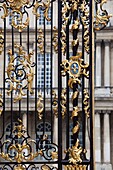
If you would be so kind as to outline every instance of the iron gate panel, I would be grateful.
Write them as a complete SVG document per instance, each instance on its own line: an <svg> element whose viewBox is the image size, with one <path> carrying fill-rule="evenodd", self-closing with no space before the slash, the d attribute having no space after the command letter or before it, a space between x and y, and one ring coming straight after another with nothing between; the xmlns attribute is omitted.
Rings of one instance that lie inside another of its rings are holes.
<svg viewBox="0 0 113 170"><path fill-rule="evenodd" d="M0 25L0 54L1 60L0 81L0 122L1 126L0 135L0 169L16 170L33 169L49 170L52 169L63 169L70 170L74 169L79 170L86 170L90 164L90 169L94 170L94 132L93 134L94 126L93 120L94 118L94 37L93 29L98 30L103 29L109 21L110 15L102 8L96 15L94 20L93 13L94 1L78 0L50 0L37 0L1 0L0 3ZM90 132L90 159L86 159L86 121ZM103 6L103 0L99 1L95 0L96 8L98 10L98 5ZM101 23L99 18L101 18Z"/></svg>

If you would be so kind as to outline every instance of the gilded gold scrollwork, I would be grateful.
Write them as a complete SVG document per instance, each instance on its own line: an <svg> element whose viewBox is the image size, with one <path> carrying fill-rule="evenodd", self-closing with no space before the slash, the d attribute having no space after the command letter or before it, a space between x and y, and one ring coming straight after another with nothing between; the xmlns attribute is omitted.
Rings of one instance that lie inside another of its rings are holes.
<svg viewBox="0 0 113 170"><path fill-rule="evenodd" d="M65 170L86 170L87 169L87 165L66 165L65 168Z"/></svg>
<svg viewBox="0 0 113 170"><path fill-rule="evenodd" d="M22 32L25 27L26 29L29 24L29 20L30 21L29 17L27 15L26 21L24 23L22 22L23 18L23 15L21 11L17 10L13 10L11 13L12 19L12 23L11 24L14 28L18 29L19 32ZM20 16L18 18L16 17L14 16L16 15ZM16 20L14 19L16 18Z"/></svg>
<svg viewBox="0 0 113 170"><path fill-rule="evenodd" d="M52 100L53 112L56 117L58 117L58 97L55 91L56 90L52 90L53 102Z"/></svg>
<svg viewBox="0 0 113 170"><path fill-rule="evenodd" d="M4 31L0 30L0 55L2 54L4 43L4 39L3 32Z"/></svg>
<svg viewBox="0 0 113 170"><path fill-rule="evenodd" d="M30 1L28 0L8 0L7 2L9 6L8 7L5 3L2 5L4 12L4 14L1 18L3 19L10 15L12 19L11 24L14 28L18 29L19 32L22 32L24 28L26 28L29 24L29 20L30 20L28 15L27 14L26 12L26 16L27 15L25 22L23 22L23 16L25 20L25 12L23 15L22 8L24 5L28 5ZM11 10L9 13L9 9Z"/></svg>
<svg viewBox="0 0 113 170"><path fill-rule="evenodd" d="M27 88L31 94L33 94L32 85L34 77L33 66L34 68L34 63L31 62L31 58L33 54L33 51L31 52L27 55L23 49L23 47L16 44L15 45L15 54L18 56L16 56L12 54L12 50L9 50L8 53L9 57L9 61L8 66L6 72L7 72L7 76L6 83L10 84L9 85L9 89L7 91L8 96L12 91L14 91L16 92L16 96L14 98L14 102L18 102L16 101L23 99L21 98L27 94L24 93L24 89Z"/></svg>
<svg viewBox="0 0 113 170"><path fill-rule="evenodd" d="M37 106L38 118L41 120L43 116L43 114L42 114L44 109L43 98L41 93L39 93L38 96Z"/></svg>
<svg viewBox="0 0 113 170"><path fill-rule="evenodd" d="M103 8L104 3L107 3L107 0L102 0L98 2L95 0L97 2L97 6L100 5L100 9L97 10L96 15L94 18L95 18L94 23L94 29L97 30L97 31L103 29L106 25L107 27L107 25L109 21L109 18L113 15L109 15L107 11L104 9Z"/></svg>
<svg viewBox="0 0 113 170"><path fill-rule="evenodd" d="M27 169L22 166L24 165L18 164L15 168L14 166L14 170L25 170Z"/></svg>
<svg viewBox="0 0 113 170"><path fill-rule="evenodd" d="M61 104L62 112L61 110L62 118L64 118L66 114L66 100L67 102L66 97L66 89L64 89L66 88L62 89L61 98Z"/></svg>
<svg viewBox="0 0 113 170"><path fill-rule="evenodd" d="M70 163L77 164L78 162L81 163L82 162L81 155L81 154L83 151L82 147L79 146L79 139L77 139L76 144L73 146L71 146L73 147L68 149L69 153L69 158L70 156L69 161Z"/></svg>
<svg viewBox="0 0 113 170"><path fill-rule="evenodd" d="M14 168L17 169L23 169L23 166L20 164L24 161L31 161L39 155L42 155L42 151L40 150L34 153L33 154L31 144L36 144L36 141L35 141L31 139L26 140L25 136L26 130L25 132L25 128L21 120L19 118L18 120L20 124L14 127L13 133L15 134L13 135L19 139L22 138L20 139L24 138L24 142L18 143L20 142L16 142L14 143L10 140L8 140L4 141L3 145L7 144L9 147L8 146L8 151L7 153L1 152L0 155L3 159L11 162L15 161L19 164ZM15 154L14 153L13 158L10 154L10 152L14 152ZM27 157L24 152L25 152L26 149L27 155Z"/></svg>
<svg viewBox="0 0 113 170"><path fill-rule="evenodd" d="M26 130L21 119L18 119L19 125L15 126L13 132L16 133L14 134L18 136L18 138L22 138L23 135L24 137L24 135L26 131Z"/></svg>
<svg viewBox="0 0 113 170"><path fill-rule="evenodd" d="M2 6L4 13L5 14L1 16L1 19L3 19L7 17L9 15L7 7L5 3L2 5Z"/></svg>
<svg viewBox="0 0 113 170"><path fill-rule="evenodd" d="M41 166L41 170L51 170L51 169L48 165L44 164L46 165Z"/></svg>
<svg viewBox="0 0 113 170"><path fill-rule="evenodd" d="M89 65L88 63L84 64L84 62L82 58L82 54L83 53L79 52L74 56L70 57L69 62L68 60L64 60L61 65L62 67L62 72L61 72L64 77L67 74L69 74L70 78L69 77L68 83L69 87L73 89L73 85L81 85L81 77L83 74L86 78L90 78L89 77L88 69ZM82 155L84 151L82 147L79 146L79 139L77 138L73 147L72 145L72 148L69 148L67 152L69 153L69 162L74 164L81 163L82 161L81 155ZM73 135L77 135L79 133L80 125L79 121L76 121L72 130L73 134ZM71 118L74 119L76 117L78 117L79 111L80 111L78 105L77 105L73 107L72 115ZM72 101L78 99L79 92L77 87L72 96Z"/></svg>
<svg viewBox="0 0 113 170"><path fill-rule="evenodd" d="M80 11L80 16L82 23L84 27L84 36L83 34L84 42L84 47L87 53L89 53L89 6L88 6L86 1L84 0L83 0L79 7Z"/></svg>
<svg viewBox="0 0 113 170"><path fill-rule="evenodd" d="M54 159L58 159L58 152L51 152L52 157L53 161Z"/></svg>
<svg viewBox="0 0 113 170"><path fill-rule="evenodd" d="M87 78L89 77L88 70L88 65L89 67L88 63L84 64L81 63L83 63L83 59L81 59L82 54L80 52L75 56L70 57L69 62L68 60L64 60L61 65L62 67L62 76L64 76L68 73L70 75L70 79L69 79L68 83L71 89L72 87L73 89L73 83L82 84L80 83L80 79L81 75L83 75Z"/></svg>
<svg viewBox="0 0 113 170"><path fill-rule="evenodd" d="M39 29L38 33L39 32L38 40L37 41L37 45L39 49L42 54L44 53L44 37L42 29Z"/></svg>
<svg viewBox="0 0 113 170"><path fill-rule="evenodd" d="M8 0L6 1L10 3L10 7L13 9L20 10L23 6L24 5L29 4L30 0Z"/></svg>
<svg viewBox="0 0 113 170"><path fill-rule="evenodd" d="M50 0L46 0L48 1L46 2L41 3L37 1L36 2L33 8L33 14L36 15L37 19L41 18L40 17L40 14L37 12L40 7L42 11L43 11L45 19L48 21L51 21L51 18L48 17L48 13L50 6Z"/></svg>
<svg viewBox="0 0 113 170"><path fill-rule="evenodd" d="M0 117L2 115L3 107L3 103L2 94L0 94Z"/></svg>
<svg viewBox="0 0 113 170"><path fill-rule="evenodd" d="M78 116L79 111L80 111L78 106L74 107L73 108L72 114L71 118L73 119L73 117Z"/></svg>
<svg viewBox="0 0 113 170"><path fill-rule="evenodd" d="M58 29L54 26L53 30L54 32L52 44L53 44L54 50L57 54L58 52Z"/></svg>
<svg viewBox="0 0 113 170"><path fill-rule="evenodd" d="M84 106L84 110L87 117L88 119L90 116L90 112L89 99L89 95L86 89L84 89L84 98L83 102Z"/></svg>
<svg viewBox="0 0 113 170"><path fill-rule="evenodd" d="M79 131L80 127L80 124L77 120L76 125L72 130L73 134L75 134Z"/></svg>
<svg viewBox="0 0 113 170"><path fill-rule="evenodd" d="M62 49L61 47L63 55L67 54L66 53L66 26L69 20L69 16L66 16L67 12L71 9L70 8L68 1L67 3L66 0L62 0L62 7L63 5L62 10L62 27L61 31L62 35L61 39Z"/></svg>

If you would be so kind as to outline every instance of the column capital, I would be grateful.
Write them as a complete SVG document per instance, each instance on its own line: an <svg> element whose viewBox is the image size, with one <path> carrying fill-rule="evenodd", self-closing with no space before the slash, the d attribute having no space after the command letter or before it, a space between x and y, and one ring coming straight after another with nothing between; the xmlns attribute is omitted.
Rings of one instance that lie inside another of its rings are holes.
<svg viewBox="0 0 113 170"><path fill-rule="evenodd" d="M105 46L110 44L110 40L104 40Z"/></svg>
<svg viewBox="0 0 113 170"><path fill-rule="evenodd" d="M102 42L102 40L97 40L95 41L96 45L100 45Z"/></svg>
<svg viewBox="0 0 113 170"><path fill-rule="evenodd" d="M110 114L112 112L108 110L104 110L103 112L102 110L103 114Z"/></svg>
<svg viewBox="0 0 113 170"><path fill-rule="evenodd" d="M97 110L96 109L95 114L101 114L103 112L101 110Z"/></svg>

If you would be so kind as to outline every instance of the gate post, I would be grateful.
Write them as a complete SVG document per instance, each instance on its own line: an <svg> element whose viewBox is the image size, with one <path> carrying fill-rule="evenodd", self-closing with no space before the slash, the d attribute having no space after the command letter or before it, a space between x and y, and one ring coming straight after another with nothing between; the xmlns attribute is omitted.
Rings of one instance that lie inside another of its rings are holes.
<svg viewBox="0 0 113 170"><path fill-rule="evenodd" d="M90 170L95 170L95 154L94 150L95 152L94 137L94 29L93 25L94 21L94 0L90 0L90 14L89 12L90 19L90 23L89 34L90 32L89 39L89 44L90 42L89 47L90 48L89 51L90 51L89 56L89 75L90 91Z"/></svg>

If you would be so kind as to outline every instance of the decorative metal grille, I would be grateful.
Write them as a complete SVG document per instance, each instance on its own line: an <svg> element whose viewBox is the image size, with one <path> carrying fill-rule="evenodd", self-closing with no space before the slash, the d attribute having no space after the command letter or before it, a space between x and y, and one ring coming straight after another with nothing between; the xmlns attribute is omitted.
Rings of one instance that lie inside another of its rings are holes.
<svg viewBox="0 0 113 170"><path fill-rule="evenodd" d="M95 0L95 5L92 0L38 0L0 0L0 61L1 65L0 78L0 141L0 169L13 170L34 170L38 169L45 170L55 169L78 170L86 170L90 165L90 169L94 170L94 146L93 133L94 127L93 123L94 115L94 70L94 34L93 30L100 30L104 28L109 21L110 16L104 8L103 10L103 4L107 1L101 0L99 1ZM86 159L86 144L85 140L86 136L86 118L90 124L89 130L90 132L90 159ZM94 5L97 11L95 17L93 17ZM10 124L10 128L5 129L9 123ZM73 124L73 127L70 132L71 124ZM15 127L13 122L17 122ZM85 82L86 78L88 87Z"/></svg>

